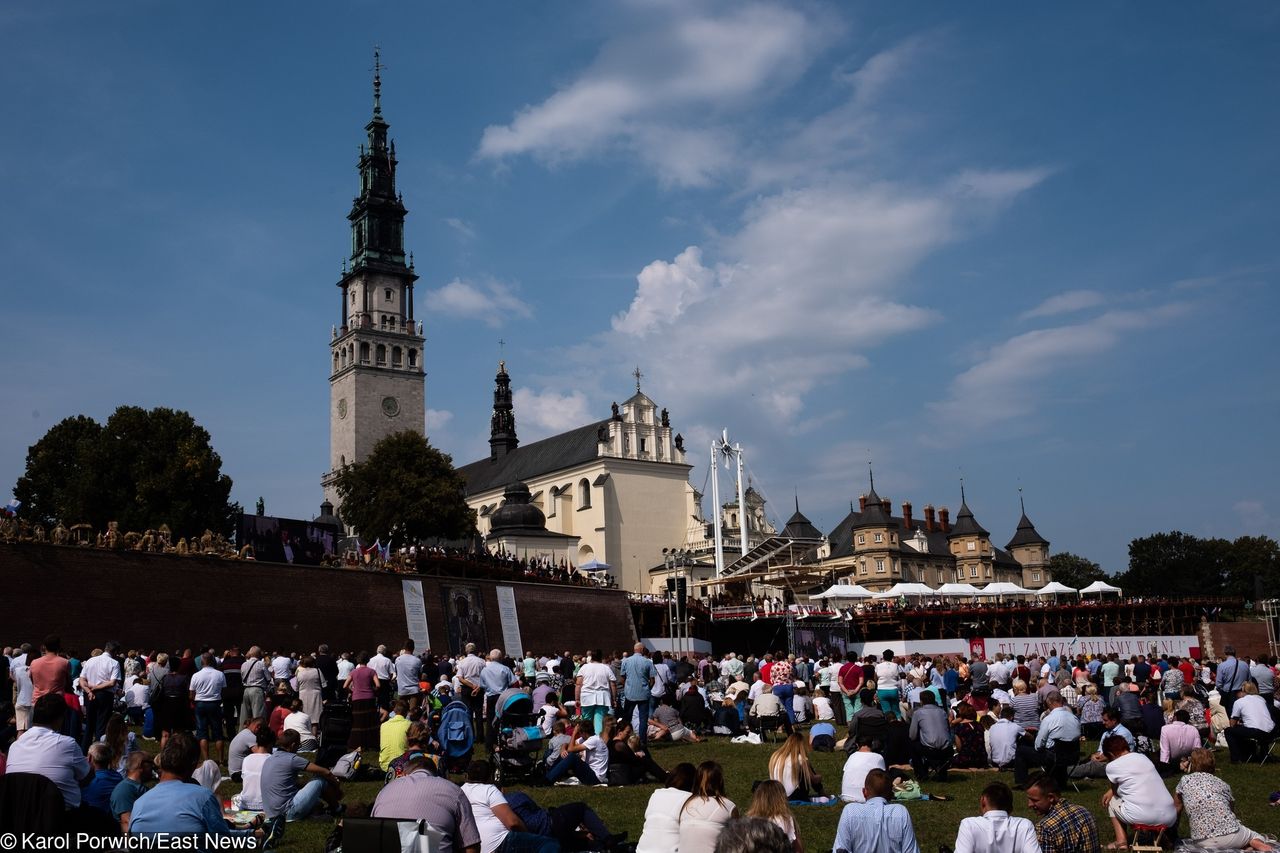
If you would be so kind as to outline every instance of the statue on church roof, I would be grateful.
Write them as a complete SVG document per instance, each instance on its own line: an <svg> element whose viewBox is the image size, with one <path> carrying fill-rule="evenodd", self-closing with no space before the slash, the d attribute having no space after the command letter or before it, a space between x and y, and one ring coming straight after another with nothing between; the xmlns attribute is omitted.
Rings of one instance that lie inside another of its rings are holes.
<svg viewBox="0 0 1280 853"><path fill-rule="evenodd" d="M664 407L661 411L661 426L665 428L670 428L669 415L669 411Z"/></svg>
<svg viewBox="0 0 1280 853"><path fill-rule="evenodd" d="M619 405L616 401L613 402L611 407L612 411L612 419L618 421L622 420L620 412Z"/></svg>

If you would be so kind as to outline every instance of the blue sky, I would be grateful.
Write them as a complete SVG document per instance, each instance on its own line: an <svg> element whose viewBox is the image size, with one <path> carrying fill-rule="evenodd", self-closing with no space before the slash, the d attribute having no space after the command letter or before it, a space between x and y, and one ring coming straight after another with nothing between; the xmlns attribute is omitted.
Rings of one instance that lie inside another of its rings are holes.
<svg viewBox="0 0 1280 853"><path fill-rule="evenodd" d="M210 432L243 505L262 495L272 515L314 515L328 449L328 348L362 129L370 111L371 46L384 50L384 109L396 141L427 340L429 434L461 464L484 454L499 338L514 378L518 432L525 442L601 417L631 392L635 365L697 459L722 427L745 446L755 482L785 519L794 493L820 528L831 529L865 487L869 456L883 497L957 508L962 475L973 510L1000 545L1013 533L1022 486L1030 515L1053 544L1123 570L1130 538L1175 527L1199 535L1280 534L1278 311L1280 164L1280 9L1271 4L1056 7L996 4L650 3L12 4L0 14L7 73L0 99L0 228L8 369L0 373L0 481L7 490L22 472L25 449L61 418L83 412L103 420L120 403L187 408Z"/></svg>

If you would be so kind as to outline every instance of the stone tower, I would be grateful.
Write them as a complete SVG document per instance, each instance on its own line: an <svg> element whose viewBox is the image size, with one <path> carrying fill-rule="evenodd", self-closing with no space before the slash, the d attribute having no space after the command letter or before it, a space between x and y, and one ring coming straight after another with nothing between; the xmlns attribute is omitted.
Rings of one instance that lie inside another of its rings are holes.
<svg viewBox="0 0 1280 853"><path fill-rule="evenodd" d="M950 550L956 562L956 581L974 584L985 584L994 581L994 556L989 533L978 523L967 505L962 482L961 487L962 502L955 523L947 536Z"/></svg>
<svg viewBox="0 0 1280 853"><path fill-rule="evenodd" d="M1029 589L1039 589L1053 580L1049 566L1049 541L1040 535L1026 513L1024 504L1020 495L1021 516L1014 535L1006 547L1022 568L1022 586Z"/></svg>
<svg viewBox="0 0 1280 853"><path fill-rule="evenodd" d="M404 429L425 433L425 383L422 324L414 319L413 287L416 280L411 254L406 264L403 235L406 210L395 185L395 142L389 142L380 104L380 62L376 51L372 118L366 126L368 143L361 146L359 160L360 190L347 217L351 221L352 251L338 284L341 295L340 324L332 330L330 389L331 450L329 471L322 479L326 499L336 506L340 504L333 485L337 472L346 464L364 460L378 441Z"/></svg>
<svg viewBox="0 0 1280 853"><path fill-rule="evenodd" d="M491 462L513 451L519 446L513 408L513 398L510 386L510 378L506 370L504 361L500 361L495 380L493 411L491 419Z"/></svg>

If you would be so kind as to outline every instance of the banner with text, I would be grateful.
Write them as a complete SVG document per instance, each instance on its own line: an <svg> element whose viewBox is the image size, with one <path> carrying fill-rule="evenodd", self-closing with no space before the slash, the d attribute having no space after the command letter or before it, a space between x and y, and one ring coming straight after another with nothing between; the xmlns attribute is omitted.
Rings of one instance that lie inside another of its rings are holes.
<svg viewBox="0 0 1280 853"><path fill-rule="evenodd" d="M414 580L403 580L402 585L407 631L407 636L414 640L416 649L420 654L430 647L428 628L423 595L422 581Z"/></svg>
<svg viewBox="0 0 1280 853"><path fill-rule="evenodd" d="M514 588L507 586L497 586L496 590L503 641L507 655L518 660L524 651L522 644L515 599Z"/></svg>
<svg viewBox="0 0 1280 853"><path fill-rule="evenodd" d="M1139 636L1122 635L1113 637L1035 637L1013 638L959 638L947 640L903 641L880 641L850 645L850 649L862 655L871 654L878 656L885 650L890 650L899 655L917 653L929 655L976 656L980 654L990 659L997 653L1013 656L1049 655L1055 650L1061 655L1098 655L1114 653L1125 659L1134 655L1172 655L1198 657L1200 653L1198 637L1191 635L1161 636Z"/></svg>

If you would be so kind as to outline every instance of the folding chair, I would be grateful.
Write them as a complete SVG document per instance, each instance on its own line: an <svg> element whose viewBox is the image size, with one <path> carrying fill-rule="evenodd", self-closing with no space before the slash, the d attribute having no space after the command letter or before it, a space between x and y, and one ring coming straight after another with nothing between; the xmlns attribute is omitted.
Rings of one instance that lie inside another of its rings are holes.
<svg viewBox="0 0 1280 853"><path fill-rule="evenodd" d="M1167 835L1169 827L1161 824L1134 824L1130 825L1131 835L1129 850L1141 853L1160 853L1169 842Z"/></svg>

